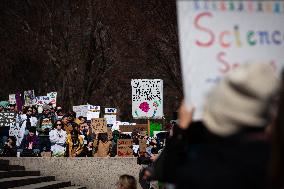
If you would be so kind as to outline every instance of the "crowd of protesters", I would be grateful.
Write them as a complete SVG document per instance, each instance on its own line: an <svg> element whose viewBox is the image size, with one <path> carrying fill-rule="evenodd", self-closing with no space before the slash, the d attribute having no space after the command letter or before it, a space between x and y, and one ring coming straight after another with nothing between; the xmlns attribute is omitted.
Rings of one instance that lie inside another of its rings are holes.
<svg viewBox="0 0 284 189"><path fill-rule="evenodd" d="M76 113L72 111L65 113L61 107L57 107L53 108L51 104L49 105L46 104L42 106L42 112L38 113L37 108L33 106L25 107L20 114L14 104L5 106L0 104L1 111L17 112L18 113L16 124L19 124L19 133L17 137L12 136L4 138L4 143L2 152L2 156L16 156L18 152L22 156L41 156L41 152L51 152L51 156L56 157L113 157L117 156L117 139L133 139L133 153L135 157L144 156L139 150L139 140L146 140L148 145L147 150L146 157L150 157L154 151L158 151L163 148L163 141L165 138L150 137L146 134L142 134L137 131L134 131L130 134L125 134L117 130L112 131L111 136L106 133L97 133L93 132L89 121L87 121L85 117L80 117L76 118Z"/></svg>

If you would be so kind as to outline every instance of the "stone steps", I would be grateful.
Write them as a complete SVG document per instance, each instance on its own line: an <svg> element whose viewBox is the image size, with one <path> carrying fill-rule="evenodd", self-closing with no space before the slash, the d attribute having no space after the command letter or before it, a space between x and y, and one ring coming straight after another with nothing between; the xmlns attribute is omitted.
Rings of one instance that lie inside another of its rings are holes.
<svg viewBox="0 0 284 189"><path fill-rule="evenodd" d="M9 161L7 160L0 160L0 188L3 189L13 188L14 189L58 189L62 188L69 189L86 189L86 187L78 186L71 186L71 182L69 181L56 181L54 176L40 176L40 171L26 171L24 166L14 165L9 165Z"/></svg>
<svg viewBox="0 0 284 189"><path fill-rule="evenodd" d="M24 185L26 186L15 187L12 189L58 189L64 187L72 185L70 181L67 182L63 181L50 181L48 182L43 182L34 184Z"/></svg>
<svg viewBox="0 0 284 189"><path fill-rule="evenodd" d="M38 183L43 182L54 181L55 179L55 177L53 176L26 176L22 177L14 177L4 178L0 179L0 184L1 188L5 189L8 188L24 186L25 185Z"/></svg>
<svg viewBox="0 0 284 189"><path fill-rule="evenodd" d="M33 171L17 170L11 170L7 171L0 171L0 179L3 178L16 177L31 176L40 176L40 171Z"/></svg>

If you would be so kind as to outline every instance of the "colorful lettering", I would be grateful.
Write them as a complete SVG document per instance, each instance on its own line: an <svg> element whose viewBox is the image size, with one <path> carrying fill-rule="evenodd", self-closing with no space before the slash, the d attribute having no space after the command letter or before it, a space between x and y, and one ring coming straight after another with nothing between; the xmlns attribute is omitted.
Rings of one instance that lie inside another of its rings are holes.
<svg viewBox="0 0 284 189"><path fill-rule="evenodd" d="M206 16L207 17L212 17L212 14L209 12L205 12L198 14L195 19L194 24L195 27L200 30L204 32L208 33L209 37L210 35L210 40L206 42L202 42L198 40L196 40L196 44L199 46L204 47L208 47L212 45L214 41L215 37L213 32L209 29L199 25L199 21L202 17Z"/></svg>

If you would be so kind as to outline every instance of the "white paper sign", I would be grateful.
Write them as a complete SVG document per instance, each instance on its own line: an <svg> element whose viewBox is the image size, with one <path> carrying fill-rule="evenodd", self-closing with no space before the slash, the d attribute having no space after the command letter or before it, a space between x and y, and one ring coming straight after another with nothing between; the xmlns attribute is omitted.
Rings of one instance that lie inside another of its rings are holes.
<svg viewBox="0 0 284 189"><path fill-rule="evenodd" d="M283 9L284 5L283 1L188 1L178 0L177 3L180 50L182 67L185 102L188 107L195 107L194 119L201 119L204 100L208 91L226 75L241 64L249 62L267 62L277 70L281 70L281 68L284 63L284 11Z"/></svg>
<svg viewBox="0 0 284 189"><path fill-rule="evenodd" d="M88 105L80 105L78 106L73 106L73 111L76 112L76 116L77 118L81 116L86 117L87 117L88 107Z"/></svg>
<svg viewBox="0 0 284 189"><path fill-rule="evenodd" d="M114 126L116 123L116 115L104 115L104 117L106 120L108 127L110 125Z"/></svg>
<svg viewBox="0 0 284 189"><path fill-rule="evenodd" d="M50 103L55 107L56 107L57 99L57 92L49 92L51 93L47 93L47 95L50 99Z"/></svg>
<svg viewBox="0 0 284 189"><path fill-rule="evenodd" d="M108 114L116 114L117 113L117 109L115 108L105 108L105 113Z"/></svg>
<svg viewBox="0 0 284 189"><path fill-rule="evenodd" d="M16 98L15 94L9 94L9 103L12 104L16 104Z"/></svg>
<svg viewBox="0 0 284 189"><path fill-rule="evenodd" d="M35 99L35 103L36 105L40 105L41 106L45 104L49 104L50 102L50 97L46 96L37 96Z"/></svg>
<svg viewBox="0 0 284 189"><path fill-rule="evenodd" d="M133 79L131 80L132 92L132 114L133 118L162 118L164 114L163 113L163 80L159 79Z"/></svg>
<svg viewBox="0 0 284 189"><path fill-rule="evenodd" d="M87 111L87 120L91 120L93 118L100 118L100 112L97 112Z"/></svg>

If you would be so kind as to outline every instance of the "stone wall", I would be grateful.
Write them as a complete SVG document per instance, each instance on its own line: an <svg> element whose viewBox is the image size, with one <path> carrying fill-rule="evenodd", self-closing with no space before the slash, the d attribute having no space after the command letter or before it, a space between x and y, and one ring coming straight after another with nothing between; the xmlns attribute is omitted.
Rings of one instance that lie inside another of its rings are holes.
<svg viewBox="0 0 284 189"><path fill-rule="evenodd" d="M10 165L21 165L26 167L26 170L37 170L41 171L41 175L46 176L55 176L57 180L63 180L70 181L74 184L85 186L89 189L113 189L117 187L115 185L120 175L127 174L135 176L138 182L138 176L141 166L137 164L137 158L64 158L54 158L34 158L22 157L18 158L14 158L0 158L10 160Z"/></svg>

